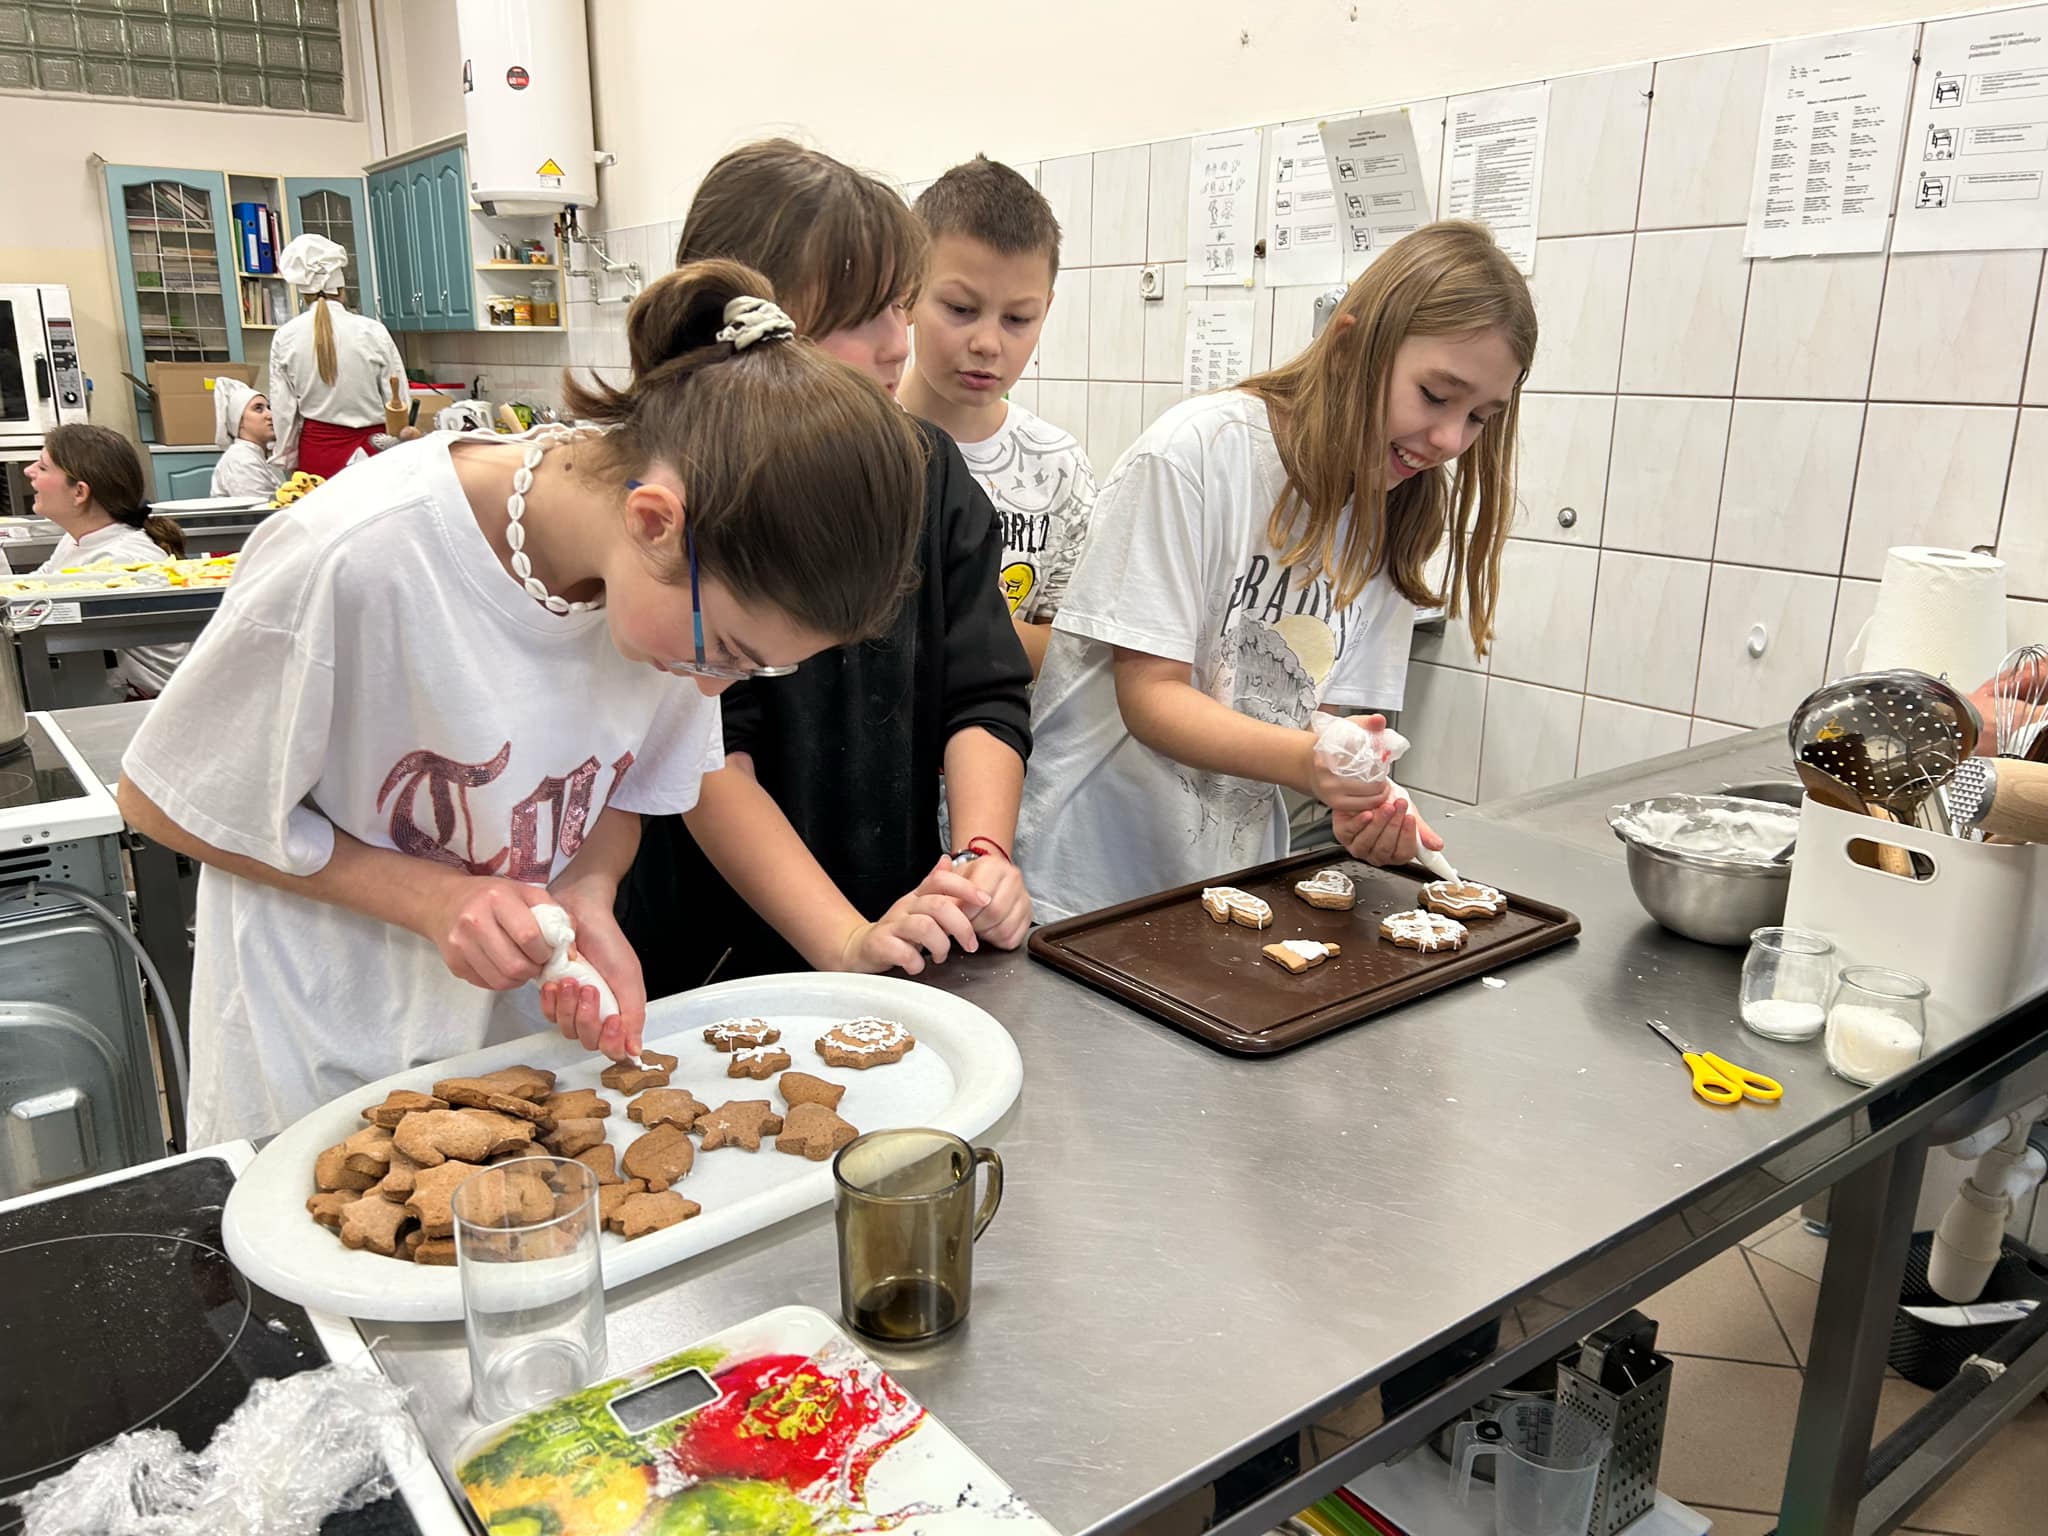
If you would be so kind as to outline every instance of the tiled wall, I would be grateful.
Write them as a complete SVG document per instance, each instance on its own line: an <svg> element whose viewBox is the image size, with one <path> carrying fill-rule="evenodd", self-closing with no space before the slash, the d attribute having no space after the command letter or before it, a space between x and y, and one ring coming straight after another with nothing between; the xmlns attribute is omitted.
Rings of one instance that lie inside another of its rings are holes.
<svg viewBox="0 0 2048 1536"><path fill-rule="evenodd" d="M1417 635L1402 724L1416 742L1403 780L1456 801L1502 797L1782 719L1798 698L1836 669L1873 605L1886 548L1895 543L1994 544L2009 562L2013 639L2048 639L2048 344L2040 251L1854 256L1748 263L1740 253L1767 51L1758 47L1555 80L1534 290L1544 335L1525 397L1517 518L1506 558L1495 646L1481 664L1459 626ZM1077 433L1102 474L1148 423L1181 396L1187 140L1108 150L1028 166L1064 226L1063 268L1041 346L1015 397ZM497 396L551 397L559 361L624 370L623 308L574 302L570 337L433 337L435 366L486 374ZM1308 342L1316 288L1245 292L1254 314L1255 367ZM614 254L665 271L677 225L612 231ZM1139 268L1166 263L1166 299L1140 298ZM1441 122L1442 102L1412 103L1420 127Z"/></svg>

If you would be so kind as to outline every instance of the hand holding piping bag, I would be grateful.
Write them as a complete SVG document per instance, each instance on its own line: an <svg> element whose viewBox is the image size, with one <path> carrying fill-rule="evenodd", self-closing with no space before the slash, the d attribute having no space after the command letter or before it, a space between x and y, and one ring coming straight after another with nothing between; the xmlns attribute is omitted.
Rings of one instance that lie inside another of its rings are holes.
<svg viewBox="0 0 2048 1536"><path fill-rule="evenodd" d="M541 971L541 983L566 982L595 989L597 997L597 1018L601 1025L622 1013L615 994L595 966L575 953L575 930L573 921L565 909L556 905L539 905L532 908L532 914L553 954Z"/></svg>
<svg viewBox="0 0 2048 1536"><path fill-rule="evenodd" d="M1388 793L1377 807L1357 813L1338 812L1332 825L1339 842L1354 856L1376 864L1417 862L1441 879L1457 880L1457 872L1440 851L1444 842L1423 820L1406 794L1391 778L1391 764L1405 754L1411 743L1377 714L1346 719L1319 711L1311 716L1311 726L1317 737L1316 764L1335 775L1364 782L1385 780Z"/></svg>

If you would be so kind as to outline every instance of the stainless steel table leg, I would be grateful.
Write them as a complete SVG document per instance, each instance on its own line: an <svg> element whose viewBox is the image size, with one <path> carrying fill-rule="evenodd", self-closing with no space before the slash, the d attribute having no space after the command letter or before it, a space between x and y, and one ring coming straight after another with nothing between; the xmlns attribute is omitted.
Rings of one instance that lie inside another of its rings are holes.
<svg viewBox="0 0 2048 1536"><path fill-rule="evenodd" d="M180 855L170 848L131 833L128 844L136 891L135 910L137 937L157 967L171 996L167 1000L175 1011L188 1062L190 1057L189 1007L193 967L192 948L187 923ZM170 1092L173 1141L181 1150L185 1149L185 1106L174 1091Z"/></svg>
<svg viewBox="0 0 2048 1536"><path fill-rule="evenodd" d="M1925 1133L1906 1140L1838 1183L1831 1192L1829 1242L1780 1513L1780 1529L1787 1536L1852 1536L1863 1488L1888 1346L1927 1148Z"/></svg>

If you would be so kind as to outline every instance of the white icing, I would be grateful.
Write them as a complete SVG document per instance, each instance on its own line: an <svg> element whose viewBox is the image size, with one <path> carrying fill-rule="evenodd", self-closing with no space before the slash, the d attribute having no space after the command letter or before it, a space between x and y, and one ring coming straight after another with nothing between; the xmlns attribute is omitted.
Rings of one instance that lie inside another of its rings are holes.
<svg viewBox="0 0 2048 1536"><path fill-rule="evenodd" d="M715 1043L730 1043L736 1040L743 1040L753 1044L758 1044L765 1040L769 1027L763 1018L735 1018L718 1022L706 1028L706 1040Z"/></svg>
<svg viewBox="0 0 2048 1536"><path fill-rule="evenodd" d="M1312 963L1326 958L1329 952L1327 945L1321 942L1297 939L1280 940L1280 947L1302 960Z"/></svg>
<svg viewBox="0 0 2048 1536"><path fill-rule="evenodd" d="M1409 911L1390 915L1382 922L1382 930L1389 938L1410 940L1425 951L1454 946L1466 933L1464 926L1452 919L1432 912Z"/></svg>
<svg viewBox="0 0 2048 1536"><path fill-rule="evenodd" d="M1420 888L1423 895L1442 904L1455 906L1476 912L1496 913L1505 909L1507 899L1498 889L1475 882L1434 881L1425 884Z"/></svg>
<svg viewBox="0 0 2048 1536"><path fill-rule="evenodd" d="M1610 824L1626 841L1738 863L1765 863L1798 834L1799 812L1794 808L1770 802L1731 799L1718 803L1673 795L1611 810Z"/></svg>
<svg viewBox="0 0 2048 1536"><path fill-rule="evenodd" d="M1343 871L1332 868L1320 871L1311 878L1297 883L1296 891L1303 894L1330 894L1349 898L1355 895L1355 886L1351 877Z"/></svg>
<svg viewBox="0 0 2048 1536"><path fill-rule="evenodd" d="M863 1055L880 1054L899 1047L911 1039L908 1029L899 1023L872 1017L863 1017L834 1027L819 1043L832 1045L850 1054Z"/></svg>
<svg viewBox="0 0 2048 1536"><path fill-rule="evenodd" d="M1234 887L1204 888L1202 899L1207 906L1221 905L1232 915L1241 914L1256 920L1256 926L1263 927L1272 921L1272 908L1266 901Z"/></svg>
<svg viewBox="0 0 2048 1536"><path fill-rule="evenodd" d="M552 947L553 954L542 970L540 979L544 982L568 980L593 987L597 992L600 1023L616 1015L620 1012L615 996L603 978L590 963L571 954L575 941L574 925L564 908L550 904L537 906L531 909L544 941Z"/></svg>
<svg viewBox="0 0 2048 1536"><path fill-rule="evenodd" d="M1825 1051L1830 1066L1840 1075L1860 1084L1872 1085L1914 1064L1922 1052L1922 1034L1909 1023L1887 1009L1865 1004L1845 1003L1834 1006L1827 1016Z"/></svg>
<svg viewBox="0 0 2048 1536"><path fill-rule="evenodd" d="M741 1048L732 1053L734 1060L745 1062L785 1054L779 1045L763 1045Z"/></svg>

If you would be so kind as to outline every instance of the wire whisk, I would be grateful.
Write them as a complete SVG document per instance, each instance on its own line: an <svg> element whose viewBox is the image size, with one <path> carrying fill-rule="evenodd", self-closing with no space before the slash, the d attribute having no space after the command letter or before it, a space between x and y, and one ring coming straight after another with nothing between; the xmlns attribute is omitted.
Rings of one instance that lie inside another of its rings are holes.
<svg viewBox="0 0 2048 1536"><path fill-rule="evenodd" d="M1995 749L1998 756L2027 759L2039 742L2048 719L2043 713L2048 707L2048 646L2032 644L2016 648L2003 659L1993 683Z"/></svg>

